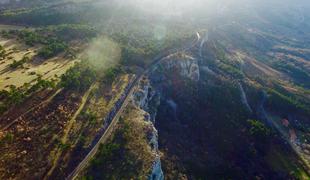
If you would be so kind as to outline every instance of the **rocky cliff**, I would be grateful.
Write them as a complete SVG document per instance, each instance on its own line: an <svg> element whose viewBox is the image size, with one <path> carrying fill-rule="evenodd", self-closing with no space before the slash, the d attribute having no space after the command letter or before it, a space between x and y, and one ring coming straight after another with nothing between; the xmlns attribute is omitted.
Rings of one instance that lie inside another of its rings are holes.
<svg viewBox="0 0 310 180"><path fill-rule="evenodd" d="M133 96L133 104L138 108L145 113L144 120L152 125L152 130L148 137L149 143L155 156L154 163L153 161L152 170L149 179L154 180L159 180L164 179L159 152L158 145L158 133L155 127L155 120L157 113L157 111L161 101L165 101L166 103L170 104L170 107L176 115L177 104L171 99L166 99L166 97L161 95L165 93L161 92L163 84L165 84L165 79L169 79L169 76L174 75L179 78L184 78L194 82L199 80L200 76L198 62L198 60L182 52L180 53L173 54L163 59L154 69L147 77L145 77L140 81L137 89Z"/></svg>
<svg viewBox="0 0 310 180"><path fill-rule="evenodd" d="M163 180L164 178L163 172L161 168L161 164L159 152L158 147L158 133L155 127L155 118L157 110L157 108L159 105L160 101L160 97L152 87L148 79L144 78L145 79L141 80L137 89L133 96L133 104L138 108L144 113L144 120L148 123L149 123L152 129L148 135L148 141L153 153L155 154L155 158L153 163L151 172L149 176L149 180Z"/></svg>
<svg viewBox="0 0 310 180"><path fill-rule="evenodd" d="M198 81L200 77L199 67L198 63L198 59L195 58L189 55L184 52L179 52L166 57L162 61L158 66L153 72L152 76L168 75L174 75L187 78L194 81ZM161 72L165 72L162 75Z"/></svg>

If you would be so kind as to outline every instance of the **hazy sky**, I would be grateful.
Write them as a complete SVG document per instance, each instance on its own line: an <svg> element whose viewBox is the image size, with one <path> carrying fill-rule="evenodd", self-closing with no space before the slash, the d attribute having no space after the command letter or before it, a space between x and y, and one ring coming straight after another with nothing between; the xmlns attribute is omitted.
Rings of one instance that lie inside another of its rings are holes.
<svg viewBox="0 0 310 180"><path fill-rule="evenodd" d="M192 12L199 12L216 15L223 14L228 14L235 11L254 11L259 9L262 10L271 11L277 9L296 9L297 6L301 9L305 9L308 8L310 4L310 0L114 0L123 5L129 3L129 6L133 6L145 12L156 14L176 16L188 15Z"/></svg>

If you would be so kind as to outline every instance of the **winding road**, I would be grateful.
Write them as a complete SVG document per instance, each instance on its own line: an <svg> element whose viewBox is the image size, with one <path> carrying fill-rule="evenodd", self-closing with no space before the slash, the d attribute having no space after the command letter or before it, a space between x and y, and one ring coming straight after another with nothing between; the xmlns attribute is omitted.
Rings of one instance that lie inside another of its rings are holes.
<svg viewBox="0 0 310 180"><path fill-rule="evenodd" d="M70 180L72 179L76 179L82 170L87 166L98 150L100 145L101 144L105 143L112 133L122 113L130 101L131 98L133 94L136 89L138 83L142 78L145 75L152 71L154 67L155 67L166 57L171 54L177 53L177 52L181 51L185 51L189 50L194 47L200 42L201 38L201 37L199 33L197 31L195 40L189 44L184 47L177 49L173 49L165 52L157 56L153 59L153 63L150 64L142 73L138 74L131 84L128 85L128 89L125 94L115 111L111 121L107 128L99 139L90 151L66 179Z"/></svg>

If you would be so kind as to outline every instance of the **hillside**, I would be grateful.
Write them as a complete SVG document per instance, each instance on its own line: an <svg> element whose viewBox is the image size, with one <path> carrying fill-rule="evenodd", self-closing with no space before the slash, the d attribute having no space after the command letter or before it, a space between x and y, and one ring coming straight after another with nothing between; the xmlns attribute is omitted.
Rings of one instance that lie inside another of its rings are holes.
<svg viewBox="0 0 310 180"><path fill-rule="evenodd" d="M172 179L310 179L310 42L309 5L303 1L295 4L289 0L285 3L241 0L212 2L167 0L167 2L103 0L80 0L0 1L0 154L0 179L150 179L155 180Z"/></svg>

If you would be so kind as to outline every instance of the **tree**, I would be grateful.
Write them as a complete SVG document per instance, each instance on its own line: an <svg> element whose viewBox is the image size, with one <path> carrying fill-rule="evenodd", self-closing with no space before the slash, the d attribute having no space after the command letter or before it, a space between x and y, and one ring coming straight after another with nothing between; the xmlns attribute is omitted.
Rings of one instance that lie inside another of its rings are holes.
<svg viewBox="0 0 310 180"><path fill-rule="evenodd" d="M86 66L79 64L81 65L78 65L69 69L66 73L61 76L61 80L60 85L61 86L67 89L73 90L82 91L86 90L93 82L96 78L95 72L89 67L85 65Z"/></svg>
<svg viewBox="0 0 310 180"><path fill-rule="evenodd" d="M0 45L0 60L3 60L4 59L6 54L6 50Z"/></svg>
<svg viewBox="0 0 310 180"><path fill-rule="evenodd" d="M68 49L68 45L63 42L56 40L49 40L50 42L39 51L38 55L44 58L49 58L54 56L58 54L59 53L63 52Z"/></svg>
<svg viewBox="0 0 310 180"><path fill-rule="evenodd" d="M250 135L251 135L256 139L260 141L265 141L271 134L271 133L270 129L266 127L263 123L257 120L248 120L249 127L249 131Z"/></svg>
<svg viewBox="0 0 310 180"><path fill-rule="evenodd" d="M26 56L25 56L19 61L14 60L9 66L10 66L10 67L15 69L15 68L19 67L23 67L23 64L30 60L30 58Z"/></svg>
<svg viewBox="0 0 310 180"><path fill-rule="evenodd" d="M10 89L8 92L8 98L9 104L20 104L24 99L25 98L25 94L20 89L16 88L17 87L12 85L11 84Z"/></svg>

